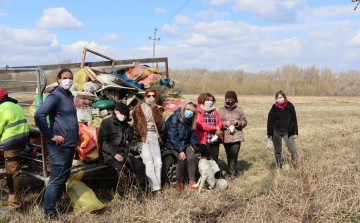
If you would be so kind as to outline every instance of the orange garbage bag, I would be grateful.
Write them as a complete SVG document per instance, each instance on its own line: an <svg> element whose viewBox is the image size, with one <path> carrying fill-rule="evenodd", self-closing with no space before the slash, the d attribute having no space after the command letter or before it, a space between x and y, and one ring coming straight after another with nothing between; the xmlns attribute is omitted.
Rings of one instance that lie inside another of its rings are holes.
<svg viewBox="0 0 360 223"><path fill-rule="evenodd" d="M79 140L77 148L78 148L77 151L80 159L86 162L88 162L96 160L99 158L98 137L98 128L93 126L88 126L84 124L80 123L79 124L79 129L80 133L82 133L80 137L79 135Z"/></svg>

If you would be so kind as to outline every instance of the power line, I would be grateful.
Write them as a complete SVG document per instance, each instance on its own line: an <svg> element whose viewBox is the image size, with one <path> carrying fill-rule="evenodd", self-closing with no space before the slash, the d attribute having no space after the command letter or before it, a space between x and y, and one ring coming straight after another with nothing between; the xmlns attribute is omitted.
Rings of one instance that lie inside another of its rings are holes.
<svg viewBox="0 0 360 223"><path fill-rule="evenodd" d="M211 0L208 0L205 2L198 8L184 19L179 22L180 23L175 23L175 26L171 29L163 34L164 35L168 33L178 26L178 24L180 24L184 22L185 21L195 13L199 10Z"/></svg>
<svg viewBox="0 0 360 223"><path fill-rule="evenodd" d="M183 5L171 16L164 22L159 26L157 26L161 28L169 21L178 13L192 0L188 0L183 4L185 5ZM139 50L140 46L138 49L134 50L134 53L132 54L135 54L141 50ZM144 46L147 41L144 41L139 45Z"/></svg>
<svg viewBox="0 0 360 223"><path fill-rule="evenodd" d="M188 2L184 2L186 3L171 16L164 22L159 26L157 27L163 27L165 23L166 23L172 19L179 11L180 13L180 9L181 11L191 0L186 1Z"/></svg>
<svg viewBox="0 0 360 223"><path fill-rule="evenodd" d="M186 18L182 20L178 23L175 23L175 26L170 29L161 36L159 37L162 37L177 27L177 26L185 21L199 10L207 4L210 0L207 0L199 7L193 12L186 17ZM171 19L192 0L188 0L183 6L181 6L179 10L178 10L161 25L161 29L165 24L165 23L169 21ZM134 51L134 54L140 51L139 49L140 47ZM144 46L147 41L145 41L140 45Z"/></svg>

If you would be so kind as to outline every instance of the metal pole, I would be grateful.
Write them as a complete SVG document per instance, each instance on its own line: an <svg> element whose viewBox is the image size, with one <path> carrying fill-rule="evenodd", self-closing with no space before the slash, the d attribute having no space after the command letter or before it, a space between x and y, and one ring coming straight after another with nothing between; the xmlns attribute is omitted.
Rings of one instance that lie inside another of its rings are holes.
<svg viewBox="0 0 360 223"><path fill-rule="evenodd" d="M156 33L157 29L154 29L154 33L153 46L153 58L155 58L155 53L156 39ZM154 67L154 62L152 66Z"/></svg>
<svg viewBox="0 0 360 223"><path fill-rule="evenodd" d="M155 51L156 45L156 41L160 41L160 38L156 38L157 27L156 29L155 27L154 32L154 38L149 37L150 40L153 40L153 58L155 58ZM156 63L156 68L158 71L158 63ZM154 63L152 63L152 67L154 67Z"/></svg>

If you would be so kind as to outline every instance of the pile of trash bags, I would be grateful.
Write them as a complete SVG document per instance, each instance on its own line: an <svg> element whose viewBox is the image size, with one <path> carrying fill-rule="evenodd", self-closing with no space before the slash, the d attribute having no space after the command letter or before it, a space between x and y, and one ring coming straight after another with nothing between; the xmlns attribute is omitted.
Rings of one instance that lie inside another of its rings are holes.
<svg viewBox="0 0 360 223"><path fill-rule="evenodd" d="M181 95L184 91L174 86L174 81L162 77L156 69L145 65L129 66L125 68L112 68L94 69L86 66L75 73L73 78L74 84L70 90L74 97L74 103L77 110L77 115L79 124L80 134L77 150L78 159L85 162L90 162L99 159L98 146L98 130L101 124L102 120L112 116L114 106L117 101L121 101L127 104L132 112L135 106L144 99L144 94L147 89L156 89L159 95L159 99L158 104L165 108L164 118L172 114L177 109L181 107L189 100ZM43 96L43 100L59 85L55 82L47 86ZM34 115L37 108L36 106L29 106L28 115ZM35 124L33 119L27 119L30 126ZM38 96L34 96L34 104L38 104Z"/></svg>

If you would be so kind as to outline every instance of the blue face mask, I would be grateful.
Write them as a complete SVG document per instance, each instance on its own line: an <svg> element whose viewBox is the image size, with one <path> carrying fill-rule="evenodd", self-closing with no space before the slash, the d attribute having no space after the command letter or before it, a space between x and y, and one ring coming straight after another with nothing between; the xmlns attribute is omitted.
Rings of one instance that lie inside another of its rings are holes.
<svg viewBox="0 0 360 223"><path fill-rule="evenodd" d="M276 100L279 104L283 103L285 99L283 98L278 99Z"/></svg>
<svg viewBox="0 0 360 223"><path fill-rule="evenodd" d="M188 119L192 118L194 113L192 111L188 110L186 110L184 114L184 116L187 120Z"/></svg>

